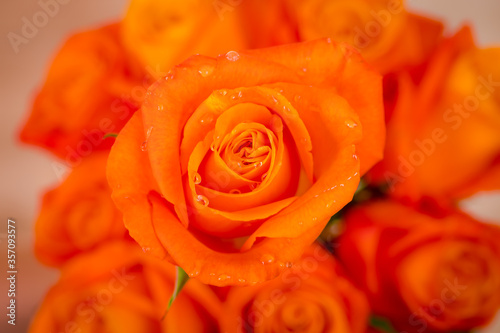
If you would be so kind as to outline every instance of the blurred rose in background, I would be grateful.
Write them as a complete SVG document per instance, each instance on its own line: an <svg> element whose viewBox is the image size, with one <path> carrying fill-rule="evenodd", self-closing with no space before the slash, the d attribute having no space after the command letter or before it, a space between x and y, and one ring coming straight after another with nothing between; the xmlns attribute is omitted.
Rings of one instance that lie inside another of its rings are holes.
<svg viewBox="0 0 500 333"><path fill-rule="evenodd" d="M101 137L106 133L119 131L141 104L148 86L193 52L213 56L231 49L247 49L333 36L337 40L352 43L375 69L384 74L384 99L389 140L398 143L386 149L386 159L372 170L369 176L373 182L390 182L390 196L407 204L406 209L390 202L376 203L349 213L345 220L356 218L341 239L340 261L345 260L346 271L340 270L332 257L326 260L337 274L338 289L322 286L328 304L365 309L369 301L377 315L401 319L393 321L398 331L405 330L406 317L435 300L437 294L417 287L434 278L452 280L457 272L463 273L470 288L458 301L444 309L467 318L456 324L446 313L437 321L427 312L425 329L444 330L466 330L483 323L498 309L498 298L483 296L483 291L498 290L498 273L492 267L487 286L476 285L474 277L467 274L491 263L490 256L499 258L495 242L496 227L486 232L476 221L500 223L499 192L482 192L497 188L500 181L498 147L499 93L490 76L499 78L498 51L477 49L471 41L473 35L480 48L500 44L498 13L500 6L495 0L469 1L407 1L408 11L396 6L387 9L383 1L375 1L367 8L364 1L279 1L243 0L229 5L222 0L206 1L201 6L192 1L170 6L159 1L124 1L28 1L2 2L1 91L3 103L1 139L2 155L1 170L2 253L7 253L6 221L9 217L16 221L18 278L16 289L17 310L16 327L8 326L4 317L0 325L2 332L25 332L49 287L59 279L59 284L51 290L36 320L41 329L46 317L59 307L79 305L80 299L65 299L64 294L78 287L83 294L110 279L92 256L84 254L103 239L133 242L119 222L121 215L106 199L109 193L104 178L104 157L97 151L110 148L114 139ZM277 289L289 292L289 302L281 305L276 314L298 325L290 311L300 303L294 296L303 292L318 297L309 284L322 282L321 271L296 290L276 281L254 288L218 292L227 300L228 311L244 317L255 311L259 298ZM191 328L212 330L222 307L208 288L192 282L179 306L185 306L187 317L202 312L206 327ZM455 242L443 264L427 261L433 254L431 239L443 234ZM137 263L119 263L139 277L129 297L145 296L148 284L140 282L149 274L148 269L137 269ZM96 266L96 271L79 272L76 264L61 273L41 265L35 258L48 265L57 267L82 252L81 265ZM389 260L395 252L404 257L407 245L416 250L397 275L385 274L400 263ZM415 225L427 223L434 218L445 219L444 229L421 235ZM173 267L168 264L161 269L171 283L157 287L169 295L173 282ZM396 303L384 303L379 299L381 290L387 293L401 293ZM122 244L101 251L118 256L133 250ZM361 332L364 327L353 327L348 312L337 318L344 327ZM492 239L481 247L474 247L474 236L486 234ZM164 307L167 298L147 298L148 307ZM449 234L456 220L466 220L467 228ZM261 327L274 326L278 321L272 314L262 320ZM348 274L367 295L367 301L345 278ZM443 28L446 36L458 30L464 22L472 26L443 41ZM17 136L26 143L42 146L59 158L19 142ZM476 108L469 96L483 97L491 97ZM394 227L385 215L393 215L406 222ZM101 221L98 228L89 228L84 222L90 218ZM470 213L471 219L453 211L455 204ZM162 330L141 317L135 321L156 330ZM395 249L388 248L383 236L399 242ZM2 281L2 307L7 304L7 288ZM444 127L443 120L452 130L437 134L434 129ZM500 324L496 321L485 332L497 332ZM225 320L221 327L247 324ZM87 235L84 243L74 242L79 234ZM464 103L461 111L447 111L457 104ZM366 251L380 254L375 259L366 255ZM369 269L384 266L384 274ZM111 318L118 313L111 310L103 315ZM417 153L413 145L415 140L421 143ZM365 240L372 248L359 248ZM425 164L419 165L418 156L424 156ZM202 303L213 312L200 310ZM409 127L414 130L401 133L400 129ZM64 208L77 202L77 209ZM94 215L97 204L102 215ZM8 270L2 259L2 273ZM419 241L414 243L413 234L418 234ZM475 139L464 143L463 136ZM72 276L81 276L75 285ZM161 311L149 309L157 317ZM403 291L389 288L399 285ZM192 295L204 295L200 301ZM360 15L351 16L352 9ZM89 161L81 158L91 154ZM84 89L96 85L99 89ZM438 21L445 20L446 28Z"/></svg>

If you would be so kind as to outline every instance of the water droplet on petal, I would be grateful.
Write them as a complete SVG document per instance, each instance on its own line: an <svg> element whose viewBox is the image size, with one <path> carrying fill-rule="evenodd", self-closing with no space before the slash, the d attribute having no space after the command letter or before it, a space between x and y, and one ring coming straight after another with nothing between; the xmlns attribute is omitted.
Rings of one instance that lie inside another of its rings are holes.
<svg viewBox="0 0 500 333"><path fill-rule="evenodd" d="M239 277L238 282L242 283L246 283L246 280L242 278L240 278Z"/></svg>
<svg viewBox="0 0 500 333"><path fill-rule="evenodd" d="M190 278L191 277L192 278L197 276L201 273L197 270L194 271L188 274Z"/></svg>
<svg viewBox="0 0 500 333"><path fill-rule="evenodd" d="M300 95L296 95L294 98L294 101L297 102L300 100L301 96Z"/></svg>
<svg viewBox="0 0 500 333"><path fill-rule="evenodd" d="M201 179L202 180L200 175L198 174L200 173L196 173L194 176L193 181L195 185L197 185L201 183Z"/></svg>
<svg viewBox="0 0 500 333"><path fill-rule="evenodd" d="M285 267L290 268L294 265L293 264L292 262L285 262Z"/></svg>
<svg viewBox="0 0 500 333"><path fill-rule="evenodd" d="M275 259L274 256L273 256L269 254L264 254L261 258L261 263L264 264L268 264L273 263Z"/></svg>
<svg viewBox="0 0 500 333"><path fill-rule="evenodd" d="M238 52L234 51L228 51L225 56L227 60L235 62L233 61L235 61L239 60L240 56Z"/></svg>
<svg viewBox="0 0 500 333"><path fill-rule="evenodd" d="M170 70L166 73L165 80L173 79L174 78L174 74L172 70Z"/></svg>
<svg viewBox="0 0 500 333"><path fill-rule="evenodd" d="M195 277L199 275L201 270L200 266L201 266L199 262L195 262L195 264L193 270L189 273L187 274L191 277Z"/></svg>
<svg viewBox="0 0 500 333"><path fill-rule="evenodd" d="M221 274L220 276L219 274L218 280L220 281L224 281L230 278L230 276L226 274Z"/></svg>
<svg viewBox="0 0 500 333"><path fill-rule="evenodd" d="M200 122L204 124L208 124L212 122L213 120L213 115L209 113L210 114L206 114L205 117L200 120Z"/></svg>
<svg viewBox="0 0 500 333"><path fill-rule="evenodd" d="M256 163L254 163L254 168L257 168L262 166L264 164L262 163L264 162L260 161Z"/></svg>
<svg viewBox="0 0 500 333"><path fill-rule="evenodd" d="M198 195L196 199L197 199L198 202L205 206L208 206L209 205L209 201L206 197L202 195Z"/></svg>
<svg viewBox="0 0 500 333"><path fill-rule="evenodd" d="M317 221L318 218L317 217L313 217L312 220L313 221Z"/></svg>
<svg viewBox="0 0 500 333"><path fill-rule="evenodd" d="M220 93L219 94L223 96L227 95L227 91L226 90L222 90L218 92Z"/></svg>
<svg viewBox="0 0 500 333"><path fill-rule="evenodd" d="M261 177L261 181L264 181L266 178L268 174L266 173L264 173Z"/></svg>
<svg viewBox="0 0 500 333"><path fill-rule="evenodd" d="M232 189L228 192L231 194L241 194L241 191L238 189Z"/></svg>
<svg viewBox="0 0 500 333"><path fill-rule="evenodd" d="M257 183L253 183L249 185L249 186L252 191L256 189L258 186L258 184Z"/></svg>
<svg viewBox="0 0 500 333"><path fill-rule="evenodd" d="M142 247L142 251L145 253L151 250L150 249L149 247L148 247Z"/></svg>
<svg viewBox="0 0 500 333"><path fill-rule="evenodd" d="M357 123L353 122L355 121L350 120L346 120L345 123L349 128L354 128L358 126Z"/></svg>
<svg viewBox="0 0 500 333"><path fill-rule="evenodd" d="M143 142L140 147L141 149L141 151L146 152L147 150L147 140L143 141Z"/></svg>
<svg viewBox="0 0 500 333"><path fill-rule="evenodd" d="M358 158L359 157L355 154L353 154L353 159L357 160Z"/></svg>
<svg viewBox="0 0 500 333"><path fill-rule="evenodd" d="M158 105L158 109L157 107L158 111L162 111L164 107L162 106L164 105Z"/></svg>
<svg viewBox="0 0 500 333"><path fill-rule="evenodd" d="M207 77L214 72L214 68L213 66L205 65L207 66L203 66L198 70L199 74L203 77Z"/></svg>
<svg viewBox="0 0 500 333"><path fill-rule="evenodd" d="M303 224L303 221L299 221L298 224L300 226L304 225Z"/></svg>

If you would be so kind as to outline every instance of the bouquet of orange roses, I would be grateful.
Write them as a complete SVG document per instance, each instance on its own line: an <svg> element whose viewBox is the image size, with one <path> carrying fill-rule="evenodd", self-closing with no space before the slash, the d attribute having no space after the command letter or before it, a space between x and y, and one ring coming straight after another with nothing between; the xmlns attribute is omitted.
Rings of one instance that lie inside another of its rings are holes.
<svg viewBox="0 0 500 333"><path fill-rule="evenodd" d="M42 263L60 269L60 280L49 290L31 324L30 332L281 332L390 333L467 332L490 323L500 306L500 227L477 220L460 209L459 202L477 193L500 189L500 64L500 49L478 49L468 25L448 36L441 22L408 11L401 0L202 0L174 1L132 0L122 21L72 35L56 55L20 134L21 141L42 147L58 157L57 170L63 181L43 196L41 211L35 225L35 254Z"/></svg>

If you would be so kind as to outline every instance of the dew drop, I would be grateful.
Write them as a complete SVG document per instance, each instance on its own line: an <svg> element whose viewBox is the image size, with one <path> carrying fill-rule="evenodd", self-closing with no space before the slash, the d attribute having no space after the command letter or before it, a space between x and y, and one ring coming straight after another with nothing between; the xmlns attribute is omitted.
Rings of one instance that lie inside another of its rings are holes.
<svg viewBox="0 0 500 333"><path fill-rule="evenodd" d="M226 96L227 95L227 91L226 90L223 90L219 91L219 94L223 96Z"/></svg>
<svg viewBox="0 0 500 333"><path fill-rule="evenodd" d="M293 264L292 262L285 262L285 267L290 268L294 265Z"/></svg>
<svg viewBox="0 0 500 333"><path fill-rule="evenodd" d="M353 159L357 160L358 158L359 157L355 154L353 154Z"/></svg>
<svg viewBox="0 0 500 333"><path fill-rule="evenodd" d="M262 166L263 164L263 162L261 161L258 162L253 164L255 169L256 168L257 168Z"/></svg>
<svg viewBox="0 0 500 333"><path fill-rule="evenodd" d="M318 218L317 217L313 217L312 220L313 221L315 221L313 222L317 221Z"/></svg>
<svg viewBox="0 0 500 333"><path fill-rule="evenodd" d="M268 264L273 263L275 259L274 256L273 256L269 254L264 254L261 258L261 263L264 264Z"/></svg>
<svg viewBox="0 0 500 333"><path fill-rule="evenodd" d="M353 122L355 121L350 120L346 120L345 123L349 128L354 128L358 126L357 123Z"/></svg>
<svg viewBox="0 0 500 333"><path fill-rule="evenodd" d="M268 174L266 173L264 173L261 177L261 181L264 181L266 178Z"/></svg>
<svg viewBox="0 0 500 333"><path fill-rule="evenodd" d="M242 278L240 278L239 277L238 282L242 283L246 283L246 280Z"/></svg>
<svg viewBox="0 0 500 333"><path fill-rule="evenodd" d="M302 98L301 97L300 95L296 95L294 98L295 103L296 102L300 102L298 101Z"/></svg>
<svg viewBox="0 0 500 333"><path fill-rule="evenodd" d="M239 60L240 56L238 52L234 51L228 51L225 56L227 60L235 62L233 61L235 61Z"/></svg>
<svg viewBox="0 0 500 333"><path fill-rule="evenodd" d="M158 105L157 109L159 110L157 111L162 111L164 107L163 105Z"/></svg>
<svg viewBox="0 0 500 333"><path fill-rule="evenodd" d="M208 206L209 205L209 201L206 197L202 195L198 195L196 199L197 199L198 202L205 206Z"/></svg>
<svg viewBox="0 0 500 333"><path fill-rule="evenodd" d="M206 114L205 117L200 120L200 122L204 124L208 124L212 122L213 120L213 115L209 113L210 114Z"/></svg>
<svg viewBox="0 0 500 333"><path fill-rule="evenodd" d="M304 225L303 224L303 221L299 221L298 224L300 226Z"/></svg>
<svg viewBox="0 0 500 333"><path fill-rule="evenodd" d="M249 185L249 186L251 190L255 190L258 186L258 184L257 183L253 183Z"/></svg>
<svg viewBox="0 0 500 333"><path fill-rule="evenodd" d="M197 185L201 183L201 179L202 180L200 175L198 174L200 173L196 173L194 176L193 181L195 185Z"/></svg>
<svg viewBox="0 0 500 333"><path fill-rule="evenodd" d="M274 96L272 96L272 98L274 102L274 103L278 104L279 103L278 99Z"/></svg>
<svg viewBox="0 0 500 333"><path fill-rule="evenodd" d="M145 253L150 251L150 248L148 247L142 247L142 251Z"/></svg>
<svg viewBox="0 0 500 333"><path fill-rule="evenodd" d="M231 194L241 194L241 191L238 189L232 189L228 192Z"/></svg>
<svg viewBox="0 0 500 333"><path fill-rule="evenodd" d="M214 67L212 66L203 66L198 70L199 74L203 77L207 77L213 73L214 69Z"/></svg>
<svg viewBox="0 0 500 333"><path fill-rule="evenodd" d="M165 80L173 79L174 78L174 74L172 70L170 70L166 73Z"/></svg>
<svg viewBox="0 0 500 333"><path fill-rule="evenodd" d="M143 142L140 147L141 149L141 151L146 152L147 150L147 140L143 141Z"/></svg>
<svg viewBox="0 0 500 333"><path fill-rule="evenodd" d="M220 281L224 281L230 278L230 276L226 274L221 274L220 276L219 274L218 280Z"/></svg>
<svg viewBox="0 0 500 333"><path fill-rule="evenodd" d="M188 274L191 277L195 277L199 275L200 273L200 269L201 271L199 263L196 263L194 269L193 267L193 271Z"/></svg>
<svg viewBox="0 0 500 333"><path fill-rule="evenodd" d="M192 278L198 276L200 274L199 270L196 270L188 274L190 278L191 277Z"/></svg>

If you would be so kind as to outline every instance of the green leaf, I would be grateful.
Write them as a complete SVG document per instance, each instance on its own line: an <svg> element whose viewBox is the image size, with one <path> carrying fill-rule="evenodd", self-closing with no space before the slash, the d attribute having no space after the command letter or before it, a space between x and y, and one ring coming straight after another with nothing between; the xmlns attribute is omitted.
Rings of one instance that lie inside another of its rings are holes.
<svg viewBox="0 0 500 333"><path fill-rule="evenodd" d="M370 326L382 332L391 333L397 333L396 331L391 324L390 321L385 318L371 315L373 316L370 317L369 324Z"/></svg>
<svg viewBox="0 0 500 333"><path fill-rule="evenodd" d="M162 318L162 320L164 319L168 312L174 301L181 291L186 283L189 279L189 277L187 274L181 267L177 266L176 269L176 280L173 293L169 301L168 306Z"/></svg>
<svg viewBox="0 0 500 333"><path fill-rule="evenodd" d="M103 138L103 139L111 137L116 138L118 135L118 133L108 133L104 135Z"/></svg>

